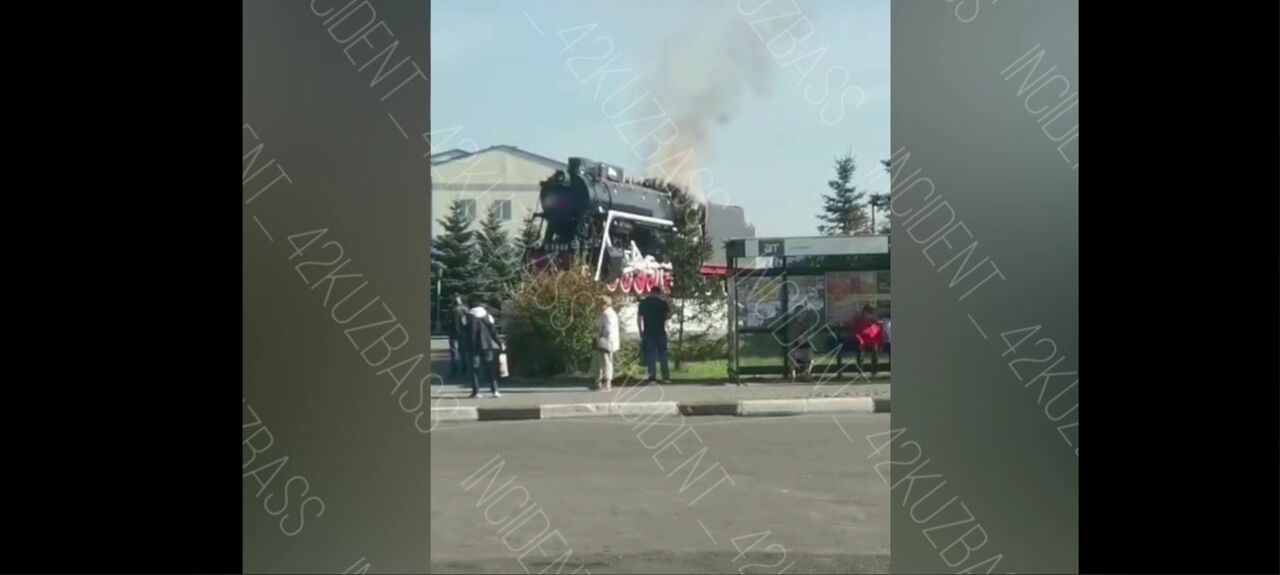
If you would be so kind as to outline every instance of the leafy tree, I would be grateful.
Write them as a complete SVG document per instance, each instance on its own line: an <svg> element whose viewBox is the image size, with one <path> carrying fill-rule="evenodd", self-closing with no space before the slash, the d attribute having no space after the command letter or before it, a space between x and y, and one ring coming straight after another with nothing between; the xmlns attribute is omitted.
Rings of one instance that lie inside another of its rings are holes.
<svg viewBox="0 0 1280 575"><path fill-rule="evenodd" d="M451 203L449 215L439 221L445 230L434 242L441 255L439 261L443 266L441 282L441 297L442 305L451 306L455 295L460 295L465 299L476 293L479 287L476 279L476 233L470 229L474 219L467 213L462 200L455 200Z"/></svg>
<svg viewBox="0 0 1280 575"><path fill-rule="evenodd" d="M836 179L827 182L832 193L823 196L824 203L823 212L817 217L822 223L817 226L821 234L830 236L843 235L850 235L867 232L868 220L862 201L863 192L858 191L851 183L856 166L851 153L837 158L835 163Z"/></svg>
<svg viewBox="0 0 1280 575"><path fill-rule="evenodd" d="M508 347L512 372L519 376L544 377L585 370L590 364L598 317L601 310L600 296L607 293L601 284L588 275L572 271L535 271L527 276L514 288L511 297L511 314L508 318Z"/></svg>
<svg viewBox="0 0 1280 575"><path fill-rule="evenodd" d="M714 252L710 237L705 230L707 211L706 205L676 184L656 179L645 179L640 185L668 193L675 207L675 231L664 240L663 247L672 264L673 281L670 295L677 333L674 357L675 368L679 370L684 354L686 309L701 317L707 317L719 310L724 298L718 279L701 275L702 264L712 259Z"/></svg>

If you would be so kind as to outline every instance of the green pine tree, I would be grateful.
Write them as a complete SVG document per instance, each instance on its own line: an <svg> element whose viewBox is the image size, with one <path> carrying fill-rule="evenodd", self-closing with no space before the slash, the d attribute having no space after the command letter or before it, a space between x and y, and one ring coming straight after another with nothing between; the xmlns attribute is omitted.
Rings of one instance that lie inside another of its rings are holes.
<svg viewBox="0 0 1280 575"><path fill-rule="evenodd" d="M875 201L879 197L878 204L873 206L874 209L879 209L884 216L884 220L882 225L876 228L873 221L873 226L877 231L877 233L888 235L891 231L890 222L890 217L891 197L889 191L882 194L872 194L872 200ZM890 160L887 159L880 162L886 173L892 175ZM890 182L890 187L892 186L892 182Z"/></svg>
<svg viewBox="0 0 1280 575"><path fill-rule="evenodd" d="M478 284L478 293L486 302L495 307L500 307L514 282L519 269L513 247L509 238L503 227L503 222L498 211L490 208L476 239L478 250L476 277Z"/></svg>
<svg viewBox="0 0 1280 575"><path fill-rule="evenodd" d="M868 206L870 210L871 218L871 229L877 231L887 229L888 225L888 216L887 212L889 205L889 197L888 193L873 193L868 196ZM876 216L877 212L885 215L884 226L877 226L877 221Z"/></svg>
<svg viewBox="0 0 1280 575"><path fill-rule="evenodd" d="M475 275L476 249L475 232L470 229L473 222L472 217L466 213L464 204L459 200L454 200L451 204L448 216L439 220L445 231L434 241L442 256L438 259L443 266L441 284L441 301L451 306L455 295L459 295L466 299L477 293L478 286Z"/></svg>
<svg viewBox="0 0 1280 575"><path fill-rule="evenodd" d="M516 253L517 257L523 259L528 255L529 250L537 247L541 241L540 231L535 218L535 213L531 211L523 223L520 234L516 237Z"/></svg>
<svg viewBox="0 0 1280 575"><path fill-rule="evenodd" d="M824 204L823 212L817 217L822 223L817 226L820 234L832 236L865 233L869 224L867 214L862 203L863 192L859 192L851 183L856 166L851 153L837 159L835 163L836 179L828 181L828 185L833 193L823 196Z"/></svg>

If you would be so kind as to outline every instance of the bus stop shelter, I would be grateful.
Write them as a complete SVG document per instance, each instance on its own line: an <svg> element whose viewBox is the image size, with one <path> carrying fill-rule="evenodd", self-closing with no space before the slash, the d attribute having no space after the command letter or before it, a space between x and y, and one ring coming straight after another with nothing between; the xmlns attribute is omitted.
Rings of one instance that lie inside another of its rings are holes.
<svg viewBox="0 0 1280 575"><path fill-rule="evenodd" d="M847 236L734 239L726 243L727 266L729 375L732 380L740 383L743 376L778 375L787 373L788 356L802 340L811 346L812 374L816 380L847 368L856 353L847 341L850 325L864 305L870 305L882 319L890 312L890 276L889 237L884 235ZM888 372L888 357L881 356L879 371Z"/></svg>

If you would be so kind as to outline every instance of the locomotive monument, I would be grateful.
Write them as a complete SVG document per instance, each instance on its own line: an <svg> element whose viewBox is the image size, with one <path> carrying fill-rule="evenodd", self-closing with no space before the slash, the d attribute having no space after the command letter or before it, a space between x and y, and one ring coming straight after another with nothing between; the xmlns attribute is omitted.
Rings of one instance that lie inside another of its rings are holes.
<svg viewBox="0 0 1280 575"><path fill-rule="evenodd" d="M569 158L567 171L557 171L541 185L539 214L544 224L542 246L529 254L531 262L540 267L553 266L560 269L586 268L597 281L605 282L611 291L644 293L653 285L669 291L673 280L670 261L664 252L665 240L674 233L677 207L672 197L665 192L625 181L622 168L578 157Z"/></svg>

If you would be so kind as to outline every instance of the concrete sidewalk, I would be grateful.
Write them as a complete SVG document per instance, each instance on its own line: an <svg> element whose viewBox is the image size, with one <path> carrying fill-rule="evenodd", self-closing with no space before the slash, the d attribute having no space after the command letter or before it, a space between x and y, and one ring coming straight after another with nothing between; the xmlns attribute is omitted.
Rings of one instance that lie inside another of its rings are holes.
<svg viewBox="0 0 1280 575"><path fill-rule="evenodd" d="M674 415L780 416L813 413L880 413L889 411L890 384L880 383L849 384L834 381L821 384L764 383L745 386L682 384L615 387L609 392L592 391L579 387L540 388L514 388L503 390L500 398L491 398L486 390L478 399L468 399L470 387L461 385L445 385L433 389L432 418L437 421L552 419L575 417Z"/></svg>

